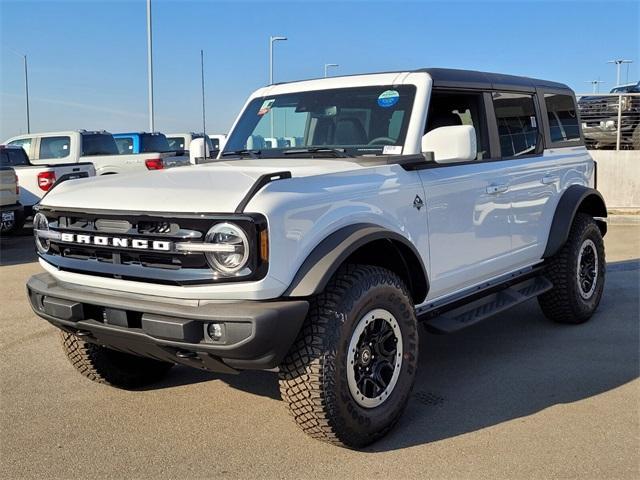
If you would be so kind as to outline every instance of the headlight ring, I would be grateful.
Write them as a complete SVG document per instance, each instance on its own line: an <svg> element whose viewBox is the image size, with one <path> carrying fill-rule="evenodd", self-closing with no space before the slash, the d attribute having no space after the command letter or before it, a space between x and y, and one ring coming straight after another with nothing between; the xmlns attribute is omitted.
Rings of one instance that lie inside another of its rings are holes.
<svg viewBox="0 0 640 480"><path fill-rule="evenodd" d="M47 217L41 213L36 213L33 219L33 226L35 234L35 239L36 247L39 253L44 254L48 252L50 247L50 240L46 238L39 236L37 233L38 230L45 231L49 231L49 225Z"/></svg>
<svg viewBox="0 0 640 480"><path fill-rule="evenodd" d="M248 263L250 256L249 242L246 234L242 228L232 223L224 222L215 225L209 229L205 236L204 242L220 246L222 251L226 246L228 251L207 252L205 255L207 261L212 268L225 275L232 275L237 273L243 269Z"/></svg>

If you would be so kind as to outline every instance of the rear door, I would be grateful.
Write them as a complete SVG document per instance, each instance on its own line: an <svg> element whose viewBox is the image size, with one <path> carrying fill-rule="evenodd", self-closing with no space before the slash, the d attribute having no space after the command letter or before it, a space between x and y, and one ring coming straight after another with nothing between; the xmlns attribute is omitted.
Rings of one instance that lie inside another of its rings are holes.
<svg viewBox="0 0 640 480"><path fill-rule="evenodd" d="M478 149L476 161L459 164L435 164L419 172L425 187L430 250L430 277L431 285L430 298L441 296L470 286L505 272L510 269L511 235L509 220L511 207L508 190L508 181L502 162L498 162L495 141L488 136L487 113L492 115L490 94L479 91L474 92L433 90L430 103L426 131L445 126L468 124L476 129Z"/></svg>
<svg viewBox="0 0 640 480"><path fill-rule="evenodd" d="M569 97L562 98L533 93L495 92L493 98L501 155L508 177L512 216L510 223L512 234L513 262L519 266L539 261L545 248L552 219L571 161L569 156L545 148L545 138L549 139L549 127L553 138L557 142L563 139L581 139L573 99ZM545 103L551 108L547 112Z"/></svg>

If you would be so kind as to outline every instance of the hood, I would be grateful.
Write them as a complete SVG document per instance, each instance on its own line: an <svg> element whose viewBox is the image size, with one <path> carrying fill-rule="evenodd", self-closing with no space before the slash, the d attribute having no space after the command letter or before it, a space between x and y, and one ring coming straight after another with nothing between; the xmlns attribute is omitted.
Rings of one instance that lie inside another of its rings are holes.
<svg viewBox="0 0 640 480"><path fill-rule="evenodd" d="M258 178L264 174L288 171L295 177L329 174L361 168L354 162L330 159L256 159L252 160L237 160L205 165L180 167L167 170L151 171L132 174L116 174L64 182L51 191L41 202L43 206L92 210L97 209L139 212L177 212L190 213L205 212L232 213Z"/></svg>

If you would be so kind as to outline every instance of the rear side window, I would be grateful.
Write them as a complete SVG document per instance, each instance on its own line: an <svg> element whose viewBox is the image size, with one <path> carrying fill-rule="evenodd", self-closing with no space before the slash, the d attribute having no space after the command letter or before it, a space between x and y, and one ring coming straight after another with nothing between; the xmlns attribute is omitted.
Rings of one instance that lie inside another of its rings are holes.
<svg viewBox="0 0 640 480"><path fill-rule="evenodd" d="M108 155L117 155L119 152L112 135L108 134L82 134L82 155L85 156Z"/></svg>
<svg viewBox="0 0 640 480"><path fill-rule="evenodd" d="M535 153L537 143L539 139L539 122L537 118L533 96L529 94L496 92L492 94L497 123L501 152L503 158L513 157Z"/></svg>
<svg viewBox="0 0 640 480"><path fill-rule="evenodd" d="M140 150L141 153L146 153L167 152L171 151L166 137L162 134L144 134L140 136L141 145Z"/></svg>
<svg viewBox="0 0 640 480"><path fill-rule="evenodd" d="M568 95L554 94L545 94L544 96L549 124L551 142L576 141L580 141L580 134L577 114L573 97Z"/></svg>
<svg viewBox="0 0 640 480"><path fill-rule="evenodd" d="M0 163L0 167L8 167L30 165L26 154L23 149L3 149L1 158Z"/></svg>
<svg viewBox="0 0 640 480"><path fill-rule="evenodd" d="M66 136L58 136L54 137L42 137L40 141L39 159L50 159L63 158L68 156L70 152L70 137Z"/></svg>

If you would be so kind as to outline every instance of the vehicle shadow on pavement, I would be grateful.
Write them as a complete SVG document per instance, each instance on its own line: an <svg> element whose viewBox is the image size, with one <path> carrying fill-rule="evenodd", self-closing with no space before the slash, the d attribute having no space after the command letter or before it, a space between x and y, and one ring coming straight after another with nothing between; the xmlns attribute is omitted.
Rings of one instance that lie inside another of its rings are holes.
<svg viewBox="0 0 640 480"><path fill-rule="evenodd" d="M0 266L16 265L20 264L29 263L37 261L37 256L31 228L24 228L20 231L9 235L2 235L0 238Z"/></svg>
<svg viewBox="0 0 640 480"><path fill-rule="evenodd" d="M438 336L422 332L420 348L420 365L410 402L398 425L388 436L366 450L372 452L394 450L450 438L530 415L555 405L579 401L616 388L639 377L640 343L638 286L640 282L640 260L608 263L607 285L599 309L590 321L582 325L566 325L556 324L546 319L534 300L486 321L454 334Z"/></svg>
<svg viewBox="0 0 640 480"><path fill-rule="evenodd" d="M231 387L249 393L277 400L281 400L279 392L277 373L269 371L249 371L238 374L220 374L178 365L172 369L168 376L160 382L144 388L141 390L155 390L164 388L168 388L216 380L222 381Z"/></svg>

